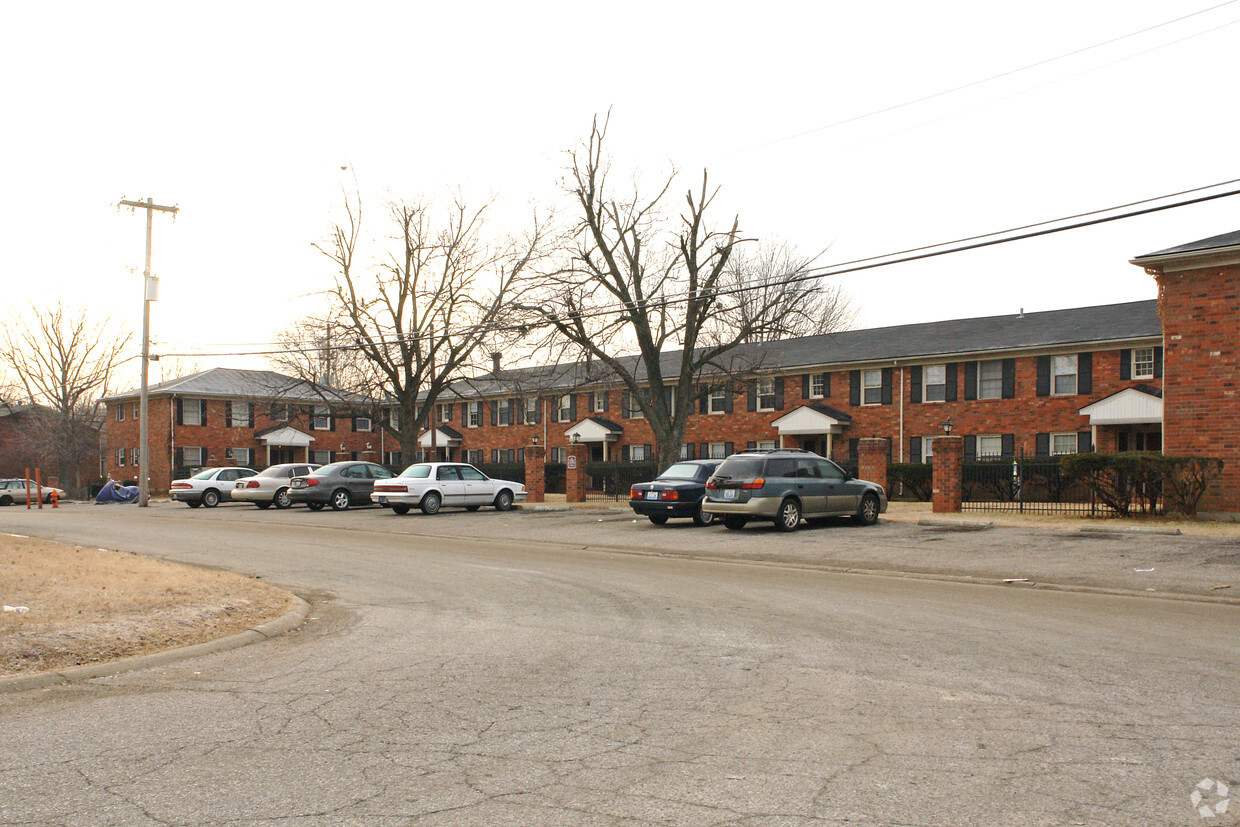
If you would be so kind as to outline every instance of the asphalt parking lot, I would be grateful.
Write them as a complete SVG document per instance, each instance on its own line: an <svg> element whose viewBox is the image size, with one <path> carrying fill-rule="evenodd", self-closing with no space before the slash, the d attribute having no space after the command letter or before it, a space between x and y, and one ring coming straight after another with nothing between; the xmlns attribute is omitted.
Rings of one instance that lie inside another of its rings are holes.
<svg viewBox="0 0 1240 827"><path fill-rule="evenodd" d="M767 523L754 523L737 532L718 525L700 528L683 519L658 527L635 515L623 504L576 507L530 505L503 514L487 508L475 513L450 508L430 517L417 511L401 516L377 507L355 508L345 512L311 512L304 508L260 511L245 504L224 504L215 509L191 509L172 502L152 502L150 518L190 518L206 526L218 521L312 525L349 532L342 542L364 543L368 531L477 539L480 543L497 537L611 553L660 555L903 576L958 579L1015 588L1065 588L1240 604L1240 526L1204 526L1201 533L1167 534L1153 532L1177 530L1174 523L1152 524L1118 520L1018 520L1000 515L949 515L948 525L918 525L918 521L935 517L924 506L896 503L878 525L865 528L845 519L805 525L791 534L777 532ZM997 524L985 530L966 530L949 524L973 527L993 521ZM70 508L95 508L73 503Z"/></svg>

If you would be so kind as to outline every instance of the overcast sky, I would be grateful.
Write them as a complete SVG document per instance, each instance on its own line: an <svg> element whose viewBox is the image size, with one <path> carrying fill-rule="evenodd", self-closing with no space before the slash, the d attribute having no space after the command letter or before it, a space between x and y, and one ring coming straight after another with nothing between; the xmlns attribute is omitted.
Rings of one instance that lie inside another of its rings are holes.
<svg viewBox="0 0 1240 827"><path fill-rule="evenodd" d="M708 169L720 191L720 221L738 214L746 236L785 239L828 264L964 237L1240 178L1236 81L1240 74L1240 2L1081 0L1017 3L892 1L661 3L13 3L5 8L3 144L4 303L83 304L140 330L145 219L115 206L122 197L180 205L178 217L155 217L154 268L162 283L152 319L153 351L228 351L234 343L264 342L316 304L333 271L310 244L323 239L354 176L375 216L379 197L445 197L458 188L475 201L495 195L501 223L558 202L565 150L586 137L594 113L612 112L609 143L616 164L654 185L673 167L681 172L676 199ZM1240 196L1100 226L842 277L865 327L1146 299L1156 296L1154 281L1127 261L1130 257L1240 228ZM263 360L202 357L201 365L265 366Z"/></svg>

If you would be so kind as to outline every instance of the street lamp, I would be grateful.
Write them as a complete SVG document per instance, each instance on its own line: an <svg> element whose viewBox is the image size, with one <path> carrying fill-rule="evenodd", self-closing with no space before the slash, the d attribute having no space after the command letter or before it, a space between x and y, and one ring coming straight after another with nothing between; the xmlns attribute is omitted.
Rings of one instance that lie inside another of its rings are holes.
<svg viewBox="0 0 1240 827"><path fill-rule="evenodd" d="M949 416L948 419L942 424L942 428L945 434L946 435L950 436L954 426L952 421Z"/></svg>
<svg viewBox="0 0 1240 827"><path fill-rule="evenodd" d="M580 434L577 432L573 432L570 436L571 442L574 444L578 444L580 441Z"/></svg>
<svg viewBox="0 0 1240 827"><path fill-rule="evenodd" d="M539 438L537 434L532 435L532 445L536 447L539 443Z"/></svg>

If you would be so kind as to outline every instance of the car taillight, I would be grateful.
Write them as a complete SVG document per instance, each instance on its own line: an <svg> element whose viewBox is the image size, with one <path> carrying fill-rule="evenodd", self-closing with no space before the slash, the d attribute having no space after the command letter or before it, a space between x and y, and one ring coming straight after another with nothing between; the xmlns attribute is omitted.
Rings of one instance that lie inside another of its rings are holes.
<svg viewBox="0 0 1240 827"><path fill-rule="evenodd" d="M260 487L260 483L253 480L249 480L245 485L246 488L255 488L255 489Z"/></svg>
<svg viewBox="0 0 1240 827"><path fill-rule="evenodd" d="M705 488L714 490L719 488L718 484L716 483L714 479L710 479L706 484Z"/></svg>
<svg viewBox="0 0 1240 827"><path fill-rule="evenodd" d="M305 482L307 486L314 486L319 484L319 480L315 478L307 478Z"/></svg>
<svg viewBox="0 0 1240 827"><path fill-rule="evenodd" d="M756 478L756 479L743 483L739 488L746 490L754 490L763 488L765 484L764 478Z"/></svg>
<svg viewBox="0 0 1240 827"><path fill-rule="evenodd" d="M661 492L660 499L665 500L678 500L678 491L672 490L668 490Z"/></svg>
<svg viewBox="0 0 1240 827"><path fill-rule="evenodd" d="M377 484L373 487L375 492L408 492L408 485L388 483L384 483L382 484Z"/></svg>
<svg viewBox="0 0 1240 827"><path fill-rule="evenodd" d="M192 485L188 483L175 482L170 485L171 489L191 489Z"/></svg>
<svg viewBox="0 0 1240 827"><path fill-rule="evenodd" d="M630 495L630 499L641 499L643 496L642 492L636 488L631 488Z"/></svg>

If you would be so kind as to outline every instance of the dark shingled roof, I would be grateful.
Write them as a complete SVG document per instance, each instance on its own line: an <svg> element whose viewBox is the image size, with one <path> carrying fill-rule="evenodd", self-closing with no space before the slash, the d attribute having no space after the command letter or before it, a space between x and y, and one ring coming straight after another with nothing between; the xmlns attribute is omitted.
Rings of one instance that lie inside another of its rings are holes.
<svg viewBox="0 0 1240 827"><path fill-rule="evenodd" d="M1146 259L1190 253L1201 252L1217 249L1240 246L1240 231L1231 232L1207 238L1137 257L1134 261L1141 261Z"/></svg>
<svg viewBox="0 0 1240 827"><path fill-rule="evenodd" d="M175 394L179 396L273 399L296 401L348 401L349 397L341 391L271 371L224 368L215 368L149 386L148 395ZM105 402L138 396L139 390L131 390L103 397Z"/></svg>

